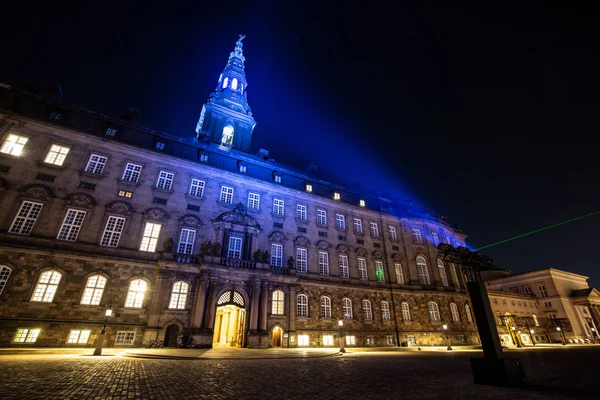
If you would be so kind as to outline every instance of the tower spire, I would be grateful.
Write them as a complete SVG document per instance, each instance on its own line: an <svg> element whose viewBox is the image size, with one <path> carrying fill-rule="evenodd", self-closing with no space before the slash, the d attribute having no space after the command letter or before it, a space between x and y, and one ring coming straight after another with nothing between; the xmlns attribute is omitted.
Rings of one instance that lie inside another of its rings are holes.
<svg viewBox="0 0 600 400"><path fill-rule="evenodd" d="M220 76L214 92L209 96L209 100L203 107L196 129L199 137L210 137L211 141L244 151L250 151L250 141L253 129L256 123L253 119L251 109L247 100L247 82L244 67L245 58L243 54L243 41L246 35L239 35L239 39L236 41L234 49L230 54L227 63Z"/></svg>

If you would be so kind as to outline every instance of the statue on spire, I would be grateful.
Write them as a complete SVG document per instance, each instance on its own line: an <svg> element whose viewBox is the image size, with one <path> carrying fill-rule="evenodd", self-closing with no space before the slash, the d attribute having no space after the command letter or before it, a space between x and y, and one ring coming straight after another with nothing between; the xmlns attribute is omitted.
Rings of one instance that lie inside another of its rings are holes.
<svg viewBox="0 0 600 400"><path fill-rule="evenodd" d="M242 42L244 38L245 40L246 35L240 34L239 37L238 41L236 43L236 47L242 47Z"/></svg>
<svg viewBox="0 0 600 400"><path fill-rule="evenodd" d="M235 46L234 51L230 53L230 59L234 57L241 59L242 63L246 60L245 59L243 55L243 48L242 50L243 44L242 42L246 35L240 34Z"/></svg>

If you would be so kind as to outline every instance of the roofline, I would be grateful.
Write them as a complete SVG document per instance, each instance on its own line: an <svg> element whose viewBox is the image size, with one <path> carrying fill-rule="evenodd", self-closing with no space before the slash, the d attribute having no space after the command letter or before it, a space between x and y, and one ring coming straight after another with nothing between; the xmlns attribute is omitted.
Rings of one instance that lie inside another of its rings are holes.
<svg viewBox="0 0 600 400"><path fill-rule="evenodd" d="M590 277L582 275L554 268L547 268L543 269L539 269L531 271L508 275L508 276L487 281L488 283L497 282L508 280L513 277L520 277L528 275L534 275L538 274L542 272L547 272L551 275L570 275L576 277L581 278L587 281Z"/></svg>

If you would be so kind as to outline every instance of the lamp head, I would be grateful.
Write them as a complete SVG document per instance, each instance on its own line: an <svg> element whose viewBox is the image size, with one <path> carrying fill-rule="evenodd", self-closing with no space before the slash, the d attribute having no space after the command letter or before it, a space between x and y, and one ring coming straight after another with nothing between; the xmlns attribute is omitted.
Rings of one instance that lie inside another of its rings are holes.
<svg viewBox="0 0 600 400"><path fill-rule="evenodd" d="M558 331L561 331L561 328L560 327L556 327L557 332Z"/></svg>
<svg viewBox="0 0 600 400"><path fill-rule="evenodd" d="M517 329L515 327L511 327L512 331L515 331Z"/></svg>
<svg viewBox="0 0 600 400"><path fill-rule="evenodd" d="M445 330L447 330L447 326L445 323L443 326L444 331Z"/></svg>
<svg viewBox="0 0 600 400"><path fill-rule="evenodd" d="M341 328L343 325L343 320L339 320L338 323L338 324Z"/></svg>
<svg viewBox="0 0 600 400"><path fill-rule="evenodd" d="M532 334L536 332L534 330L530 330L531 335Z"/></svg>
<svg viewBox="0 0 600 400"><path fill-rule="evenodd" d="M106 317L110 317L112 316L112 312L113 312L111 308L109 308L105 311L105 315Z"/></svg>

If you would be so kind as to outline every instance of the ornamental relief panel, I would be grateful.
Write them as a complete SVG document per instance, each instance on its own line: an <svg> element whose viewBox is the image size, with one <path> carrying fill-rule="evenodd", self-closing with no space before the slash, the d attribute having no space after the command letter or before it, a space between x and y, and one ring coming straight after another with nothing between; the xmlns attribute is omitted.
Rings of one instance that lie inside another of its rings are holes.
<svg viewBox="0 0 600 400"><path fill-rule="evenodd" d="M181 227L182 226L187 227L198 228L202 226L203 225L200 219L193 215L189 214L182 217L181 217L179 221Z"/></svg>
<svg viewBox="0 0 600 400"><path fill-rule="evenodd" d="M323 240L320 240L316 245L318 249L323 250L329 250L329 249L331 246L327 241Z"/></svg>
<svg viewBox="0 0 600 400"><path fill-rule="evenodd" d="M302 236L298 236L295 240L294 238L294 242L296 246L305 247L309 246L311 244L309 240L306 237Z"/></svg>
<svg viewBox="0 0 600 400"><path fill-rule="evenodd" d="M50 201L54 196L49 188L43 185L31 185L24 188L21 192L22 197L25 197L45 201Z"/></svg>
<svg viewBox="0 0 600 400"><path fill-rule="evenodd" d="M284 243L287 239L288 238L279 231L273 231L269 236L270 241L275 242Z"/></svg>
<svg viewBox="0 0 600 400"><path fill-rule="evenodd" d="M113 201L106 206L107 211L110 213L125 215L130 215L134 212L133 211L132 207L126 202L122 201Z"/></svg>
<svg viewBox="0 0 600 400"><path fill-rule="evenodd" d="M341 244L337 246L337 252L340 254L345 254L349 253L350 250L348 246L344 244Z"/></svg>
<svg viewBox="0 0 600 400"><path fill-rule="evenodd" d="M65 198L66 204L68 206L72 206L90 209L96 205L96 203L93 198L89 195L84 193L75 193Z"/></svg>
<svg viewBox="0 0 600 400"><path fill-rule="evenodd" d="M146 219L151 220L165 222L168 218L168 216L164 210L157 208L150 208L144 212L144 215Z"/></svg>

